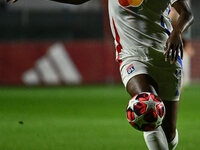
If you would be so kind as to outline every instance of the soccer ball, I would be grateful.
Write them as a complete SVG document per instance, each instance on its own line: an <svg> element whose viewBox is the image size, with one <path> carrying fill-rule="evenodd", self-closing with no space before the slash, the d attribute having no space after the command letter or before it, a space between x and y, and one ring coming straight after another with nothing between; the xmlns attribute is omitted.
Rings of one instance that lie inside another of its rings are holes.
<svg viewBox="0 0 200 150"><path fill-rule="evenodd" d="M164 104L160 98L152 94L147 92L143 92L134 96L129 102L127 106L127 118L130 124L136 129L142 131L150 131L155 129L161 125L163 120L166 113L165 107Z"/></svg>

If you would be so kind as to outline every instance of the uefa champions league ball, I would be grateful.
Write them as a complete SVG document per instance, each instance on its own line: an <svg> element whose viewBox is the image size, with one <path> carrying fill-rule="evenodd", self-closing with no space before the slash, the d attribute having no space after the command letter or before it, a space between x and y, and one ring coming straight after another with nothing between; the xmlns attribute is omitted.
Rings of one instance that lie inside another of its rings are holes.
<svg viewBox="0 0 200 150"><path fill-rule="evenodd" d="M151 131L155 129L161 125L166 113L165 107L164 104L160 98L152 94L147 92L143 92L134 96L129 102L127 106L127 118L132 127L133 127L138 130L143 131Z"/></svg>

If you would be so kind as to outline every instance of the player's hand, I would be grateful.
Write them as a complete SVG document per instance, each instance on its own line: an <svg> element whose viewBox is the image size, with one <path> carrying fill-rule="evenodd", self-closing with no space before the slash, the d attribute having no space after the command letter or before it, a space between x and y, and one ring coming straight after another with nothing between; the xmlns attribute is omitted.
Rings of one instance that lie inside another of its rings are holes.
<svg viewBox="0 0 200 150"><path fill-rule="evenodd" d="M181 58L182 60L183 56L183 44L181 34L180 32L174 29L168 39L166 43L166 50L164 54L165 56L165 61L169 61L167 60L170 59L170 62L171 64L176 62L178 60L179 54L180 52ZM169 57L170 56L172 57Z"/></svg>
<svg viewBox="0 0 200 150"><path fill-rule="evenodd" d="M4 1L8 2L12 1L12 3L14 3L18 1L19 0L6 0Z"/></svg>

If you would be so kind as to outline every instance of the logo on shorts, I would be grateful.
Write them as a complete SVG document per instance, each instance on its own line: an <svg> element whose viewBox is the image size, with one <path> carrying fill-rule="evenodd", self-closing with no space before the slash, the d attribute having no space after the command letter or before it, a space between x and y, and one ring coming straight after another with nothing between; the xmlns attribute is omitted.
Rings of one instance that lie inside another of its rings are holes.
<svg viewBox="0 0 200 150"><path fill-rule="evenodd" d="M135 69L133 65L133 64L130 65L126 68L128 69L126 69L128 74L131 74Z"/></svg>
<svg viewBox="0 0 200 150"><path fill-rule="evenodd" d="M177 92L176 90L175 96L179 96L180 94L180 90L182 83L182 69L176 69L175 73L174 74L176 78L177 88Z"/></svg>

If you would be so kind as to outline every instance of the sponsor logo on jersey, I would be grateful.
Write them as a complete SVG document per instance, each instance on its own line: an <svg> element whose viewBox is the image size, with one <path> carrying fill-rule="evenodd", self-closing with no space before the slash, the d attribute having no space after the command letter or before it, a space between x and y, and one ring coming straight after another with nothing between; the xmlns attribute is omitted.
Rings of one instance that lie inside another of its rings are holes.
<svg viewBox="0 0 200 150"><path fill-rule="evenodd" d="M126 6L139 7L143 2L143 0L118 0L121 6L128 7Z"/></svg>
<svg viewBox="0 0 200 150"><path fill-rule="evenodd" d="M128 69L126 69L128 74L131 74L135 69L133 65L133 64L130 65L126 68Z"/></svg>

